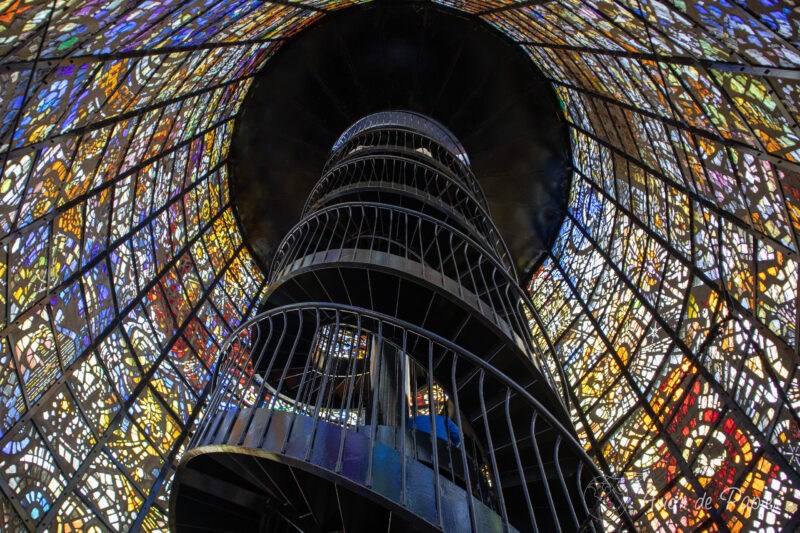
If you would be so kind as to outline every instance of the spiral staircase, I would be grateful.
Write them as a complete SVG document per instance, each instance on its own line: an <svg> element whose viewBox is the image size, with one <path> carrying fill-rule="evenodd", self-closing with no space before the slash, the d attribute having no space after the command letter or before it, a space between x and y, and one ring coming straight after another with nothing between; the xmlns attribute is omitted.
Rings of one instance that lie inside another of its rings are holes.
<svg viewBox="0 0 800 533"><path fill-rule="evenodd" d="M536 313L519 285L512 258L488 211L486 200L461 143L443 125L418 113L387 111L370 115L352 125L336 142L320 178L309 195L299 223L284 237L271 262L269 291L258 316L242 325L225 343L205 416L180 464L172 491L170 520L173 531L447 531L577 531L601 529L604 513L623 513L619 500L575 439L559 382L529 332Z"/></svg>

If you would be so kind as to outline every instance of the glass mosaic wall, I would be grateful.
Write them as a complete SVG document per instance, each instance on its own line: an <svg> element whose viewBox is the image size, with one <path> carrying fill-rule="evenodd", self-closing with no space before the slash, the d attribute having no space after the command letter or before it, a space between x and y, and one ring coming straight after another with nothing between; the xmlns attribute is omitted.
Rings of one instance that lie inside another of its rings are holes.
<svg viewBox="0 0 800 533"><path fill-rule="evenodd" d="M508 2L503 0L442 1L498 29L522 47L558 89L572 133L574 173L569 209L556 245L529 287L543 322L531 324L543 347L550 340L567 377L573 417L584 444L628 499L637 525L645 530L765 531L798 525L800 498L800 399L797 308L800 211L800 10L795 1L571 0ZM202 405L220 341L253 309L265 281L242 241L228 195L226 160L233 122L253 75L283 41L329 11L352 3L333 0L270 3L259 0L0 0L0 530L9 531L47 527L54 531L165 529L170 476Z"/></svg>

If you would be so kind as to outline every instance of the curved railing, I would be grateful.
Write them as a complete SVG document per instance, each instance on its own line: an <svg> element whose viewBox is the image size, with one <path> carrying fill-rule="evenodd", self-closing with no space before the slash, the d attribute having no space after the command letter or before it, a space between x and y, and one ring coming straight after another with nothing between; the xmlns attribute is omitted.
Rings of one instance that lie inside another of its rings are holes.
<svg viewBox="0 0 800 533"><path fill-rule="evenodd" d="M529 323L524 318L530 314L524 293L502 263L479 243L456 228L442 222L438 219L412 210L384 204L360 202L349 204L337 204L311 213L291 230L278 247L271 266L270 286L276 286L294 272L323 264L362 263L394 268L407 274L418 273L421 278L435 283L486 316L525 350L536 351L531 339ZM535 360L535 365L555 384L546 366Z"/></svg>
<svg viewBox="0 0 800 533"><path fill-rule="evenodd" d="M337 152L352 138L361 134L365 131L379 129L383 131L411 131L436 140L439 145L446 149L465 165L469 165L469 160L464 148L452 132L442 124L427 116L409 110L389 110L372 114L359 120L344 132L334 144L332 151Z"/></svg>
<svg viewBox="0 0 800 533"><path fill-rule="evenodd" d="M323 170L324 173L342 160L359 154L361 150L373 148L385 151L400 150L413 153L417 153L420 157L427 156L426 160L434 166L446 169L451 173L461 179L477 198L488 208L482 187L468 165L449 150L445 149L435 137L401 127L394 128L387 130L380 126L375 126L360 132L334 148Z"/></svg>
<svg viewBox="0 0 800 533"><path fill-rule="evenodd" d="M513 261L486 208L486 200L456 138L440 124L411 112L376 113L353 125L336 143L323 175L307 198L302 220L289 231L274 254L262 309L269 309L239 327L225 343L213 377L210 404L176 475L176 520L187 527L203 526L191 512L204 504L223 510L220 525L240 515L228 503L249 508L248 520L272 520L301 529L343 529L346 515L368 501L376 506L368 527L384 528L394 515L401 529L459 531L578 531L599 527L604 516L622 513L617 522L632 525L612 484L598 482L599 471L576 440L568 419L570 401L563 372L549 338L543 348L531 331L545 326L519 283ZM313 511L334 506L339 514L316 516ZM292 502L305 501L305 512ZM342 500L338 490L351 492Z"/></svg>
<svg viewBox="0 0 800 533"><path fill-rule="evenodd" d="M440 212L450 217L461 215L460 223L487 247L496 251L515 280L517 275L513 260L505 243L486 209L463 183L450 175L435 170L417 161L395 154L377 156L359 153L358 156L348 158L326 171L309 194L302 213L303 216L325 205L336 194L363 191L370 187L374 190L389 192L394 190L416 195L429 203L429 207L441 207Z"/></svg>
<svg viewBox="0 0 800 533"><path fill-rule="evenodd" d="M380 494L446 531L565 531L596 530L608 514L617 514L621 523L632 526L619 496L608 483L597 484L602 475L574 437L538 400L481 358L417 326L372 311L322 302L281 307L261 314L241 325L224 343L204 421L190 443L190 448L212 444L247 446L272 454L287 454L348 483L376 492L376 456L400 473L399 491ZM366 462L361 469L346 468L343 463L349 449L357 444ZM291 438L293 425L304 430L300 448ZM426 507L414 490L430 497ZM454 509L466 511L459 525ZM420 488L420 476L431 481ZM271 432L284 436L276 441Z"/></svg>

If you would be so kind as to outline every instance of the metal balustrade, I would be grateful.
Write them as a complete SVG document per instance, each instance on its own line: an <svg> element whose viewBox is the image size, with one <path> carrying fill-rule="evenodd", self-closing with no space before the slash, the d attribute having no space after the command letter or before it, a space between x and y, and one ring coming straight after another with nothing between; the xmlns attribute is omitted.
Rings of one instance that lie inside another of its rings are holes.
<svg viewBox="0 0 800 533"><path fill-rule="evenodd" d="M288 306L263 313L240 326L225 343L205 421L192 440L186 460L201 456L204 449L248 448L248 462L270 457L352 488L374 491L435 529L447 531L565 531L596 530L604 513L620 512L620 500L607 484L597 485L600 473L571 433L538 400L481 358L419 327L370 311L322 303ZM284 503L291 507L296 527L305 528L303 501ZM389 472L382 468L391 460L395 462ZM240 461L222 464L234 469Z"/></svg>
<svg viewBox="0 0 800 533"><path fill-rule="evenodd" d="M476 196L483 198L484 194L480 185L469 167L469 159L461 143L445 127L429 118L419 115L420 120L416 120L413 113L405 112L387 112L377 113L363 119L352 126L334 144L331 156L322 171L325 171L342 159L365 147L376 147L380 146L395 149L409 149L421 154L427 154L429 158L441 164L464 180Z"/></svg>
<svg viewBox="0 0 800 533"><path fill-rule="evenodd" d="M404 531L585 531L602 528L602 517L619 512L623 524L631 525L612 483L600 482L599 472L575 438L552 349L536 345L529 329L540 319L518 282L510 255L491 219L462 147L446 128L416 113L378 113L356 123L335 145L323 175L310 194L300 222L288 232L274 254L262 313L240 326L226 341L214 376L210 404L179 467L172 496L172 527L180 531L218 528L269 531L375 531L392 527Z"/></svg>
<svg viewBox="0 0 800 533"><path fill-rule="evenodd" d="M316 211L304 219L287 234L276 252L271 268L270 285L279 285L295 272L326 263L340 265L349 263L380 266L422 278L449 292L491 320L511 338L521 349L532 350L530 330L525 315L525 297L520 287L494 255L476 241L456 228L433 217L411 210L384 204L362 202L336 205ZM544 366L536 360L537 367Z"/></svg>
<svg viewBox="0 0 800 533"><path fill-rule="evenodd" d="M463 183L451 175L439 172L420 162L397 154L371 154L359 152L357 156L348 158L325 172L309 195L303 210L303 217L322 207L351 198L377 198L391 194L415 197L420 211L457 225L488 248L495 250L511 275L516 279L517 275L513 261L505 243L486 209Z"/></svg>

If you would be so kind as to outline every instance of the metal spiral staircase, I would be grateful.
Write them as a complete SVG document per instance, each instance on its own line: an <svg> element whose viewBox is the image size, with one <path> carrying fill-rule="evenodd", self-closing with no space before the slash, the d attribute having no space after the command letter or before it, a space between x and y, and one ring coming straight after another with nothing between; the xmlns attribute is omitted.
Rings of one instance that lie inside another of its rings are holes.
<svg viewBox="0 0 800 533"><path fill-rule="evenodd" d="M474 531L573 531L601 529L603 513L624 512L611 486L597 483L599 472L575 439L560 388L529 331L536 314L518 283L511 257L487 210L486 201L460 142L441 124L414 112L392 111L372 114L350 127L335 144L320 180L310 193L301 220L284 238L272 261L269 290L260 314L240 327L225 343L205 416L179 466L172 492L170 521L173 531Z"/></svg>

